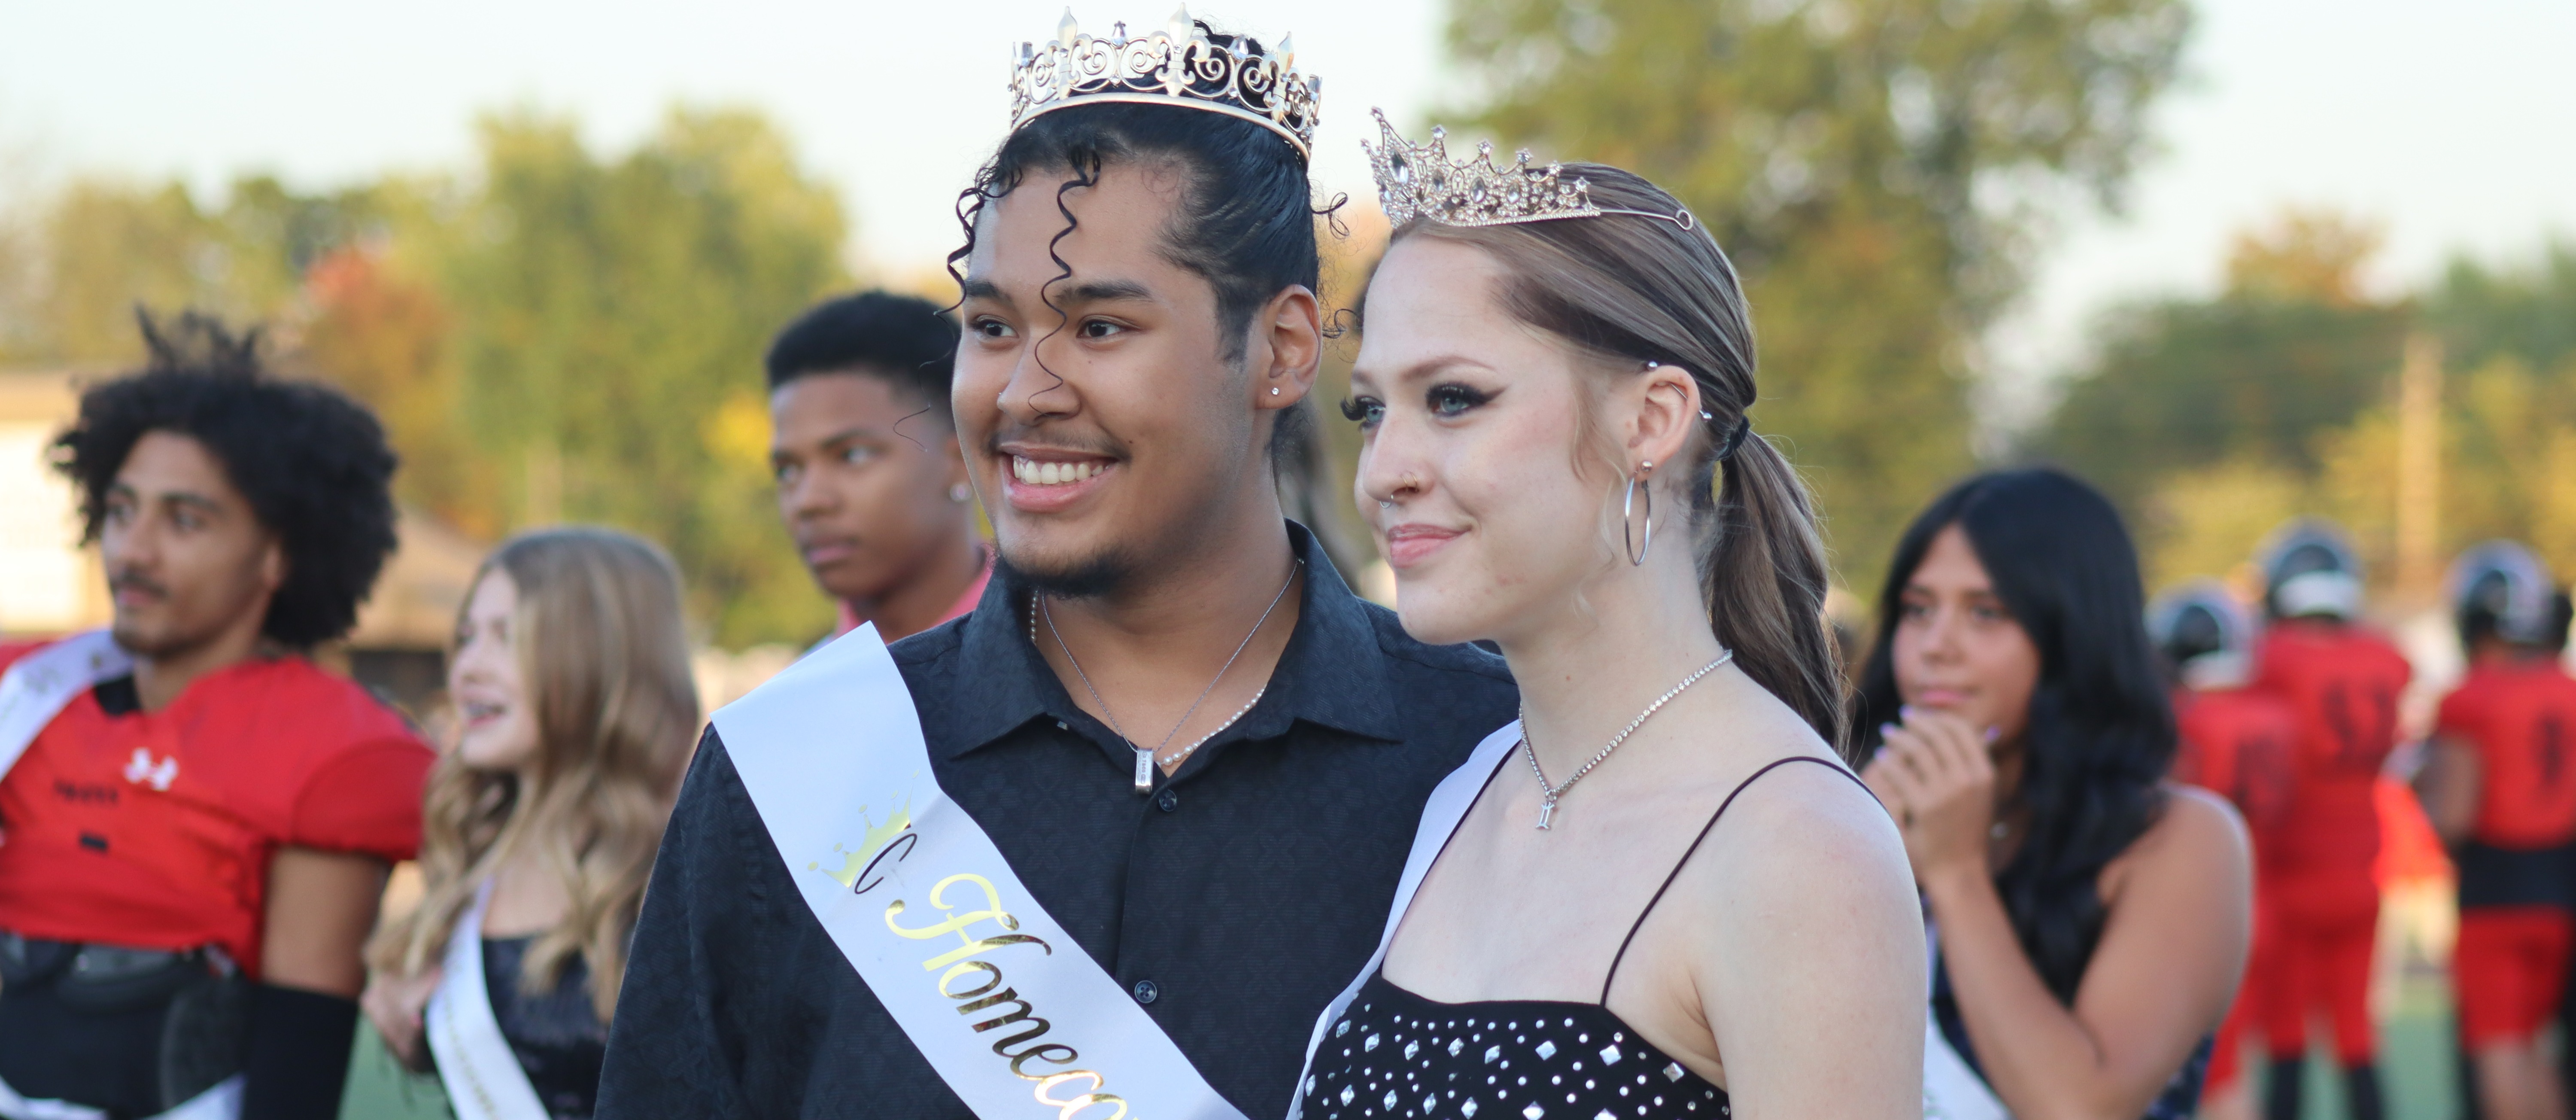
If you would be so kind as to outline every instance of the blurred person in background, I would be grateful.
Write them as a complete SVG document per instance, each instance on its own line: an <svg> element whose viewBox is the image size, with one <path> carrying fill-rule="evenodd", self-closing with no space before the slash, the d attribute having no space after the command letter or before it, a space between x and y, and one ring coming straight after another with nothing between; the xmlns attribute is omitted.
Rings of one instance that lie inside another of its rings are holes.
<svg viewBox="0 0 2576 1120"><path fill-rule="evenodd" d="M410 1069L437 1069L453 1102L496 1101L496 1116L586 1120L594 1111L607 1034L643 889L699 723L675 570L661 549L621 532L560 527L514 536L484 562L459 617L447 686L457 715L455 740L430 775L423 821L421 901L373 937L365 1009L389 1048Z"/></svg>
<svg viewBox="0 0 2576 1120"><path fill-rule="evenodd" d="M2267 692L2251 689L2256 624L2222 584L2202 579L2167 593L2149 606L2149 631L2172 681L2178 738L2173 780L2217 792L2233 803L2247 822L2257 853L2286 810L2297 718L2284 702ZM2253 1113L2249 1082L2241 1076L2248 1030L2259 1030L2259 1012L2242 987L2217 1035L2203 1093L2202 1114L2239 1120ZM2256 875L2253 952L2257 956L2267 935L2262 881Z"/></svg>
<svg viewBox="0 0 2576 1120"><path fill-rule="evenodd" d="M0 653L0 898L0 1114L62 1120L106 1116L303 1120L337 1115L364 977L360 955L390 863L411 857L418 839L421 783L433 757L400 716L355 684L315 667L305 652L348 631L397 539L389 483L397 464L374 417L334 390L274 378L263 368L256 331L240 338L193 314L166 332L144 319L149 367L84 392L75 424L55 442L108 578L114 613L110 630Z"/></svg>
<svg viewBox="0 0 2576 1120"><path fill-rule="evenodd" d="M2249 971L2252 1001L2263 1010L2262 1036L2271 1058L2265 1105L2267 1120L2299 1120L2310 1015L2322 1011L2332 1031L2334 1054L2346 1084L2348 1107L2356 1120L2381 1120L2386 1111L2375 1061L2377 1038L2368 1003L2382 890L2374 874L2384 835L2377 798L2382 772L2399 734L2399 701L2413 670L2389 639L2360 623L2363 601L2360 565L2343 533L2329 523L2304 519L2277 530L2261 554L2268 626L2256 652L2255 686L2289 703L2297 719L2288 808L2259 851L2271 930Z"/></svg>
<svg viewBox="0 0 2576 1120"><path fill-rule="evenodd" d="M2113 506L2089 485L2053 469L2024 469L1974 476L1936 500L1901 537L1881 601L1877 639L1854 702L1867 779L1898 819L1927 905L1936 950L1926 1094L1955 1115L2080 1116L2182 1118L2195 1110L2212 1041L2243 971L2251 927L2251 858L2242 820L2217 794L2165 780L2175 752L2175 718L2148 639L2135 549ZM1960 1067L1992 1096L1962 1108L1939 1072Z"/></svg>
<svg viewBox="0 0 2576 1120"><path fill-rule="evenodd" d="M964 614L978 602L991 571L991 553L978 534L967 467L951 414L949 391L959 327L934 304L919 298L872 291L817 304L779 333L765 357L773 430L771 461L782 518L815 581L839 606L834 636L871 621L889 642Z"/></svg>
<svg viewBox="0 0 2576 1120"><path fill-rule="evenodd" d="M2475 546L2454 563L2449 595L2469 668L2463 680L2439 705L2429 760L2417 778L2426 813L2456 863L2460 925L2452 962L2460 1040L2469 1058L2473 1109L2484 1120L2559 1120L2567 1109L2542 1029L2556 1017L2576 936L2568 885L2570 847L2576 828L2576 685L2557 656L2564 636L2557 626L2554 586L2540 560L2520 544L2498 541Z"/></svg>

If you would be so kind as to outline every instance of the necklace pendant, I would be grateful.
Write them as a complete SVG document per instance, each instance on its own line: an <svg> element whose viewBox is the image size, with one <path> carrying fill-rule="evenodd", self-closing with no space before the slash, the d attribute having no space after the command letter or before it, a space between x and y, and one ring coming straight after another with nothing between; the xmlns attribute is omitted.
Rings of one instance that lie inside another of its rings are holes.
<svg viewBox="0 0 2576 1120"><path fill-rule="evenodd" d="M1552 830L1551 819L1556 803L1554 798L1548 798L1543 800L1541 809L1536 826L1539 831Z"/></svg>
<svg viewBox="0 0 2576 1120"><path fill-rule="evenodd" d="M1135 764L1133 780L1134 791L1139 795L1151 793L1153 784L1154 752L1140 748L1135 750Z"/></svg>

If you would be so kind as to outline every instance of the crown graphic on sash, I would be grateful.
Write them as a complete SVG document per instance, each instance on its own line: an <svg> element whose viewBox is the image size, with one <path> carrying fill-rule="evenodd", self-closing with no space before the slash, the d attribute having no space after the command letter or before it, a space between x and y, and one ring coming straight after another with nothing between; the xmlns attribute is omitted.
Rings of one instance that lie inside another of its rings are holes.
<svg viewBox="0 0 2576 1120"><path fill-rule="evenodd" d="M1041 45L1023 42L1013 51L1011 130L1045 113L1072 105L1100 102L1167 104L1227 114L1257 123L1281 135L1304 157L1309 156L1320 104L1320 79L1299 74L1294 67L1293 36L1283 36L1273 51L1264 51L1248 37L1218 42L1182 8L1175 12L1165 29L1131 40L1122 21L1106 39L1083 32L1068 8L1054 40Z"/></svg>

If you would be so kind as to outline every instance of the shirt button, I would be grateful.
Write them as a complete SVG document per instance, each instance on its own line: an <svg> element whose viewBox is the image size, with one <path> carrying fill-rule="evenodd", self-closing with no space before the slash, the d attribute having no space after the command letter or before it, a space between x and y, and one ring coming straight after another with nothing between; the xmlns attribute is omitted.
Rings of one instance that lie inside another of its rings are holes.
<svg viewBox="0 0 2576 1120"><path fill-rule="evenodd" d="M1177 807L1178 800L1176 792L1166 789L1156 797L1155 802L1158 808L1167 813L1174 812Z"/></svg>
<svg viewBox="0 0 2576 1120"><path fill-rule="evenodd" d="M1135 999L1141 1004L1151 1005L1159 998L1159 989L1156 983L1148 979L1136 981L1132 990Z"/></svg>

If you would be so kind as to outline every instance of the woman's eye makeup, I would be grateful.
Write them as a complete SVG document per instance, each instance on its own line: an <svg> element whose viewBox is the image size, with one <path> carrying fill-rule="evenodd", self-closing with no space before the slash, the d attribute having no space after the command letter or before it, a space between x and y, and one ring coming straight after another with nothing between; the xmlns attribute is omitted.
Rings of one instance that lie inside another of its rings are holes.
<svg viewBox="0 0 2576 1120"><path fill-rule="evenodd" d="M1363 396L1343 399L1338 406L1345 419L1359 424L1365 428L1375 427L1382 419L1385 407L1382 401L1371 397Z"/></svg>
<svg viewBox="0 0 2576 1120"><path fill-rule="evenodd" d="M1446 418L1458 416L1490 402L1491 395L1469 386L1455 383L1443 383L1432 387L1426 394L1426 405L1434 415Z"/></svg>

